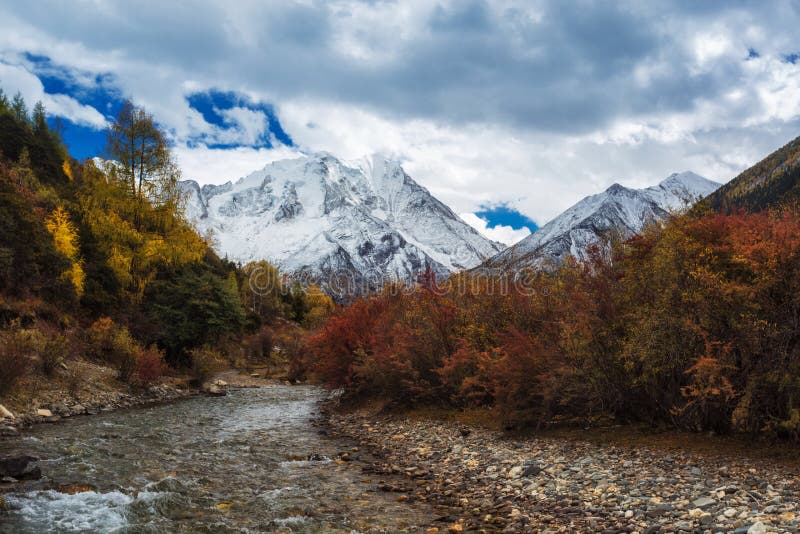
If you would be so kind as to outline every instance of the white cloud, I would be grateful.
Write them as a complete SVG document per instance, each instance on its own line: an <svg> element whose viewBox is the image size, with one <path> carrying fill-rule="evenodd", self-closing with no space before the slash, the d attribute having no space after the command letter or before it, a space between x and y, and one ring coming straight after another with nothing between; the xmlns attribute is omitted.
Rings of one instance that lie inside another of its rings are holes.
<svg viewBox="0 0 800 534"><path fill-rule="evenodd" d="M203 146L191 147L184 145L180 145L173 148L178 163L181 168L184 179L192 179L202 183L214 183L219 184L229 181L234 181L264 167L272 161L299 156L297 151L284 147L274 149L241 147L229 149L214 149Z"/></svg>
<svg viewBox="0 0 800 534"><path fill-rule="evenodd" d="M217 111L222 116L227 128L217 128L218 131L214 139L215 143L230 144L255 145L259 144L262 138L268 129L269 121L266 115L263 111L250 109L243 107L233 107L231 108Z"/></svg>
<svg viewBox="0 0 800 534"><path fill-rule="evenodd" d="M487 221L479 217L473 213L461 213L460 217L471 226L484 236L490 239L504 244L509 246L518 242L532 233L528 228L515 229L510 226L499 225L489 228Z"/></svg>
<svg viewBox="0 0 800 534"><path fill-rule="evenodd" d="M506 203L541 224L580 199L617 181L637 188L656 183L672 172L689 169L722 182L797 135L800 130L800 66L781 62L782 54L797 51L796 29L800 16L790 1L749 9L707 3L582 4L574 8L557 1L437 2L239 2L233 12L216 3L168 3L144 11L126 2L106 2L83 11L69 4L37 2L0 5L0 59L28 52L49 56L55 63L80 72L110 73L122 92L145 106L171 132L185 177L217 183L242 176L293 150L190 148L189 140L200 138L219 143L252 142L265 132L266 119L260 111L237 108L226 112L233 128L220 130L187 105L186 94L211 88L244 92L256 101L273 104L285 130L303 150L326 150L348 159L379 151L400 155L409 174L460 213L474 213L481 204ZM41 97L51 111L88 124L102 125L102 114L68 96L46 96L39 81L19 65L0 70L0 85L12 92L20 86L29 102ZM752 47L762 56L744 61Z"/></svg>
<svg viewBox="0 0 800 534"><path fill-rule="evenodd" d="M70 120L75 123L99 129L106 127L106 118L93 107L82 104L70 96L62 94L53 94L45 93L43 85L39 78L30 72L24 66L10 64L2 62L0 56L0 87L11 96L17 92L21 93L30 108L36 101L41 101L50 115L62 117Z"/></svg>

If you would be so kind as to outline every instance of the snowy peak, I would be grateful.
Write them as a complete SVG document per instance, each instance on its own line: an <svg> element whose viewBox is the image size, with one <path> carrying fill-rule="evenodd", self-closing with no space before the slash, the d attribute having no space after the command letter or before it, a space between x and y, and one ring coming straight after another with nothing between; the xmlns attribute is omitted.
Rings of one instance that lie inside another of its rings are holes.
<svg viewBox="0 0 800 534"><path fill-rule="evenodd" d="M541 266L559 263L571 255L580 261L587 259L587 249L593 245L608 247L613 237L627 238L639 232L648 224L665 219L672 213L686 209L722 185L688 171L671 175L657 185L642 189L631 189L616 183L607 188L604 192L586 197L512 247L502 252L487 262L490 266Z"/></svg>
<svg viewBox="0 0 800 534"><path fill-rule="evenodd" d="M658 184L644 189L644 193L661 207L669 211L677 211L686 209L721 186L721 184L707 179L690 171L679 173L674 173Z"/></svg>
<svg viewBox="0 0 800 534"><path fill-rule="evenodd" d="M274 162L234 183L201 187L193 181L181 182L187 194L187 216L201 232L212 232L220 253L240 262L267 259L287 271L305 274L323 283L330 277L345 277L358 284L392 278L410 281L428 266L442 276L457 270L473 267L497 253L502 247L486 239L408 176L398 161L382 155L374 155L348 164L330 154L323 152Z"/></svg>

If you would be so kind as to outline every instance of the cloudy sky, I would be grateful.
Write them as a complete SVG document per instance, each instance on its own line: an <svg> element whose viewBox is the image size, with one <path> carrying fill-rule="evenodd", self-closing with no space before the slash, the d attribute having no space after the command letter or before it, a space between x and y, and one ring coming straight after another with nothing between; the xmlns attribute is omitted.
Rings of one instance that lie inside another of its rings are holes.
<svg viewBox="0 0 800 534"><path fill-rule="evenodd" d="M238 178L274 159L322 149L347 159L378 151L401 157L409 174L489 236L511 243L580 199L616 182L635 187L653 185L674 171L690 170L722 182L800 134L800 9L795 1L566 2L562 0L338 1L135 2L90 0L21 2L0 0L0 86L8 93L21 92L29 102L42 99L52 118L61 118L72 154L81 159L102 150L102 130L126 97L150 110L170 135L185 177L216 183Z"/></svg>

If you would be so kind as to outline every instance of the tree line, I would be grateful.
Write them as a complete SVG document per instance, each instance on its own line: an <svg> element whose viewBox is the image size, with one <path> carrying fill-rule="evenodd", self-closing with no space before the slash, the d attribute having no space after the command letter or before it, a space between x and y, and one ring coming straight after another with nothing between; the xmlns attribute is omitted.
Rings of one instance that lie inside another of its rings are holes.
<svg viewBox="0 0 800 534"><path fill-rule="evenodd" d="M233 362L245 357L269 358L273 344L281 342L275 326L284 320L307 326L319 323L333 308L333 301L316 289L282 284L254 296L247 279L253 266L243 266L219 257L183 216L184 201L179 182L181 176L166 135L149 112L128 100L108 126L105 159L80 161L71 158L58 130L48 125L45 107L37 102L31 114L19 93L11 99L0 90L0 361L0 370L21 367L0 380L0 390L6 389L40 358L49 339L60 338L62 354L102 358L120 368L120 376L135 380L139 367L141 376L152 377L160 365L191 369L201 358ZM264 261L262 267L278 272Z"/></svg>
<svg viewBox="0 0 800 534"><path fill-rule="evenodd" d="M560 422L591 423L601 419L667 425L698 431L762 433L800 440L800 209L791 205L759 212L703 213L675 217L613 247L611 255L592 248L590 260L580 265L570 259L554 270L514 273L527 281L524 292L500 280L463 272L434 287L427 281L403 292L387 288L337 311L309 340L303 365L306 372L353 399L384 399L394 406L434 405L455 408L490 407L507 428L533 429Z"/></svg>

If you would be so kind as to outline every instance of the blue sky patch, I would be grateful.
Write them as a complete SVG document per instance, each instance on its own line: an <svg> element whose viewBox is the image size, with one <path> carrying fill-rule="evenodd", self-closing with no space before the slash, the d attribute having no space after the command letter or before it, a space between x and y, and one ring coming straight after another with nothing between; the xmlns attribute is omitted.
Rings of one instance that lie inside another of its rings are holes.
<svg viewBox="0 0 800 534"><path fill-rule="evenodd" d="M760 54L757 50L753 48L749 48L748 51L748 55L746 59L752 59L759 58Z"/></svg>
<svg viewBox="0 0 800 534"><path fill-rule="evenodd" d="M276 143L294 147L293 140L283 129L272 105L255 102L245 95L231 91L212 90L186 95L187 104L201 114L206 122L215 127L215 132L202 134L187 140L189 146L205 145L211 148L234 148L242 146L257 148L273 148ZM69 96L84 105L91 106L109 120L117 115L126 98L113 74L77 71L55 63L47 56L23 53L29 70L39 78L46 93L52 95L60 94ZM106 143L106 133L103 129L73 122L63 117L48 116L48 125L59 130L72 156L81 159L103 155ZM245 117L250 119L250 124L241 124L237 119L241 117L235 113L243 110ZM257 120L259 116L265 117L263 127ZM254 136L251 132L263 129L260 135ZM247 111L254 112L248 117ZM29 102L29 108L35 103Z"/></svg>
<svg viewBox="0 0 800 534"><path fill-rule="evenodd" d="M106 130L98 130L84 125L74 123L70 120L51 116L47 120L49 126L53 129L57 129L61 132L62 139L68 150L71 156L79 160L102 155L105 151L106 141Z"/></svg>
<svg viewBox="0 0 800 534"><path fill-rule="evenodd" d="M482 206L480 210L474 213L479 217L487 222L489 228L493 228L497 226L509 226L515 229L520 229L526 227L533 233L539 228L533 220L505 204L499 204L490 206Z"/></svg>
<svg viewBox="0 0 800 534"><path fill-rule="evenodd" d="M36 75L42 83L45 93L52 95L61 94L70 96L82 104L93 107L107 119L116 115L124 102L125 98L122 92L117 86L113 76L108 73L77 72L56 64L46 56L24 53L24 58L29 63L32 73ZM83 159L103 154L106 142L105 130L73 122L65 118L48 115L48 123L51 128L58 129L71 155L77 159Z"/></svg>
<svg viewBox="0 0 800 534"><path fill-rule="evenodd" d="M209 90L209 91L190 94L186 98L191 108L199 112L203 117L205 121L223 130L236 127L223 113L234 108L240 108L263 113L268 123L263 134L252 146L256 148L273 148L271 137L283 144L290 147L294 146L293 140L283 129L272 105L254 102L246 96L232 91ZM243 144L234 142L230 143L211 142L207 143L210 148L234 148Z"/></svg>
<svg viewBox="0 0 800 534"><path fill-rule="evenodd" d="M793 52L794 53L785 54L783 57L784 62L792 64L797 64L798 60L800 60L800 54Z"/></svg>
<svg viewBox="0 0 800 534"><path fill-rule="evenodd" d="M112 117L116 115L126 99L117 85L114 76L108 73L75 72L54 63L47 57L27 53L23 55L33 68L33 72L40 80L47 94L66 94L83 104L93 107L106 117Z"/></svg>

